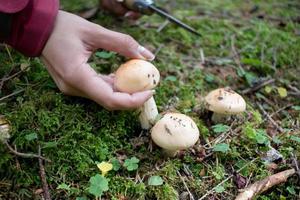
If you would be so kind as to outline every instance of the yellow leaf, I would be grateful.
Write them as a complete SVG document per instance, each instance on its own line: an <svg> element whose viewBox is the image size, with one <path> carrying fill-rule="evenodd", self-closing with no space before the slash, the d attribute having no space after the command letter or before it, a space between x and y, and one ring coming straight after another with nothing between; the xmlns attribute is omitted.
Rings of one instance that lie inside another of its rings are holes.
<svg viewBox="0 0 300 200"><path fill-rule="evenodd" d="M286 88L282 87L278 87L277 90L281 98L283 98L287 97L287 92Z"/></svg>
<svg viewBox="0 0 300 200"><path fill-rule="evenodd" d="M102 176L104 176L108 173L107 172L113 169L113 165L110 163L106 162L102 162L98 164L97 165L97 166L102 173Z"/></svg>
<svg viewBox="0 0 300 200"><path fill-rule="evenodd" d="M267 94L271 93L272 89L272 87L268 86L267 87L266 85L264 89Z"/></svg>

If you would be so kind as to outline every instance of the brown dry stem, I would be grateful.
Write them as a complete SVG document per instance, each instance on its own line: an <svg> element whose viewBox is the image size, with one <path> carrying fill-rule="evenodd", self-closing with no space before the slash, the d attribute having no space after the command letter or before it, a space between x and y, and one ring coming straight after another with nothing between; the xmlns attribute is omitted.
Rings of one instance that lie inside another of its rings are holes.
<svg viewBox="0 0 300 200"><path fill-rule="evenodd" d="M264 179L260 181L258 181L252 184L246 188L237 196L235 200L250 200L254 198L256 196L268 190L272 187L279 184L286 182L289 177L295 174L295 169L289 169L267 177Z"/></svg>

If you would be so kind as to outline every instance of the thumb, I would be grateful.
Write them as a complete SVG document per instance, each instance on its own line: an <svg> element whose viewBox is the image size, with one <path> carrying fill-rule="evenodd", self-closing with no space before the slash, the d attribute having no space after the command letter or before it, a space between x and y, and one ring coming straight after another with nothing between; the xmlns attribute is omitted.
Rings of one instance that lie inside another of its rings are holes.
<svg viewBox="0 0 300 200"><path fill-rule="evenodd" d="M148 60L152 61L155 57L154 54L149 51L149 50L142 46L134 39L129 35L124 34L109 30L104 28L100 26L96 26L96 34L97 32L95 44L96 42L96 49L101 48L107 50L116 52L126 57L131 58L135 58Z"/></svg>

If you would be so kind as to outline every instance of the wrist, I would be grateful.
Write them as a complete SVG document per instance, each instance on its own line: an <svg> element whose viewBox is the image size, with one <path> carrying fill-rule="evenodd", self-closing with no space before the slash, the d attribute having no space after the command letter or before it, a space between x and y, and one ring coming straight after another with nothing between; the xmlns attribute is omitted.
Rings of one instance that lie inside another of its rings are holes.
<svg viewBox="0 0 300 200"><path fill-rule="evenodd" d="M24 9L12 15L11 20L9 37L4 40L4 42L10 45L17 50L27 56L34 57L40 55L42 50L48 39L53 28L54 21L58 11L58 1L56 0L47 1L35 0L30 0Z"/></svg>

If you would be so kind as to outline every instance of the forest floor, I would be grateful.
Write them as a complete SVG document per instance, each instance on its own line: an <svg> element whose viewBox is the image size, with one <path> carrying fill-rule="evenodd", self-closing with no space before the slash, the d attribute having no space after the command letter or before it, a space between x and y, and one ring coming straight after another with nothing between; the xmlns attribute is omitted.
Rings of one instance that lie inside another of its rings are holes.
<svg viewBox="0 0 300 200"><path fill-rule="evenodd" d="M234 199L240 189L272 174L295 167L295 160L300 158L300 1L285 0L281 1L271 0L264 1L222 0L201 1L197 0L183 0L173 1L161 0L156 3L163 7L201 33L202 37L195 36L173 24L162 27L165 20L157 15L145 16L135 22L118 19L102 11L92 21L113 30L129 34L142 44L157 54L153 64L161 71L161 81L156 90L155 98L160 112L177 111L192 117L200 129L200 141L192 148L172 158L163 158L161 149L154 145L151 152L149 133L141 130L136 111L108 111L91 101L76 97L62 95L38 58L29 59L2 45L0 52L0 113L8 119L12 128L9 144L21 152L30 153L37 153L40 145L42 155L53 162L43 164L52 199L95 199L95 191L101 194L101 199L130 200L146 199L150 200L197 199ZM9 152L5 145L0 145L0 199L41 199L42 183L39 174L39 159L18 157ZM211 124L211 113L204 108L203 98L209 91L220 87L229 87L242 95L247 103L247 111L228 124ZM260 200L271 200L300 199L299 177L295 175L282 184L276 186L256 198ZM88 61L99 72L107 74L116 70L126 59L116 54L100 51ZM77 14L84 8L88 9L98 5L95 0L61 0L62 8ZM279 151L283 158L272 162L267 162L261 159L271 146ZM113 163L113 170L108 172L104 178L99 176L100 172L96 164L103 161Z"/></svg>

